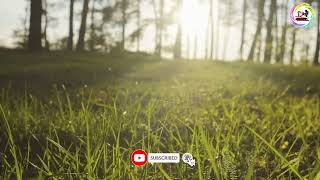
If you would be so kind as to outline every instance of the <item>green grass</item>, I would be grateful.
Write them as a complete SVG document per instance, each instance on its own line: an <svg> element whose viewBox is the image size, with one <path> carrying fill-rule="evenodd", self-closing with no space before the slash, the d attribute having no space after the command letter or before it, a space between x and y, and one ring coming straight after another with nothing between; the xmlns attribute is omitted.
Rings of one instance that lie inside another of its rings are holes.
<svg viewBox="0 0 320 180"><path fill-rule="evenodd" d="M25 179L29 178L40 179L219 179L320 179L320 92L320 68L302 66L298 67L236 63L185 61L162 61L151 56L132 54L121 56L90 54L55 53L36 55L14 52L0 52L0 85L2 89L0 99L0 179ZM130 161L130 155L136 149L144 149L148 152L190 152L196 159L196 167L192 168L184 164L148 164L143 167L134 167Z"/></svg>

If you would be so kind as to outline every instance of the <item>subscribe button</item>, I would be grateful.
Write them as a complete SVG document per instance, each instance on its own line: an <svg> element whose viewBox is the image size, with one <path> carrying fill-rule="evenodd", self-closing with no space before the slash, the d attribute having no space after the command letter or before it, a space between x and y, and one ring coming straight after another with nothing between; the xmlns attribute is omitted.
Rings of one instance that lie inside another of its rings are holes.
<svg viewBox="0 0 320 180"><path fill-rule="evenodd" d="M180 157L179 153L149 153L147 154L144 150L138 149L140 150L135 150L131 155L131 160L134 165L138 166L142 166L149 162L150 163L179 163L180 161Z"/></svg>
<svg viewBox="0 0 320 180"><path fill-rule="evenodd" d="M179 153L149 153L148 156L148 162L151 163L179 163L180 161L180 157Z"/></svg>

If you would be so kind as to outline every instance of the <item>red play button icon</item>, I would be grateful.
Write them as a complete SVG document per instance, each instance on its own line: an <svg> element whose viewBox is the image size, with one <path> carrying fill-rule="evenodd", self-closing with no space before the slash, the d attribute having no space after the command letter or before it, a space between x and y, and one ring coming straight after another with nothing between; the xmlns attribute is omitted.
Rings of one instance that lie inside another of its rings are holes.
<svg viewBox="0 0 320 180"><path fill-rule="evenodd" d="M144 150L138 149L139 150L135 150L131 155L131 161L134 165L138 166L142 166L146 164L147 162L147 154Z"/></svg>

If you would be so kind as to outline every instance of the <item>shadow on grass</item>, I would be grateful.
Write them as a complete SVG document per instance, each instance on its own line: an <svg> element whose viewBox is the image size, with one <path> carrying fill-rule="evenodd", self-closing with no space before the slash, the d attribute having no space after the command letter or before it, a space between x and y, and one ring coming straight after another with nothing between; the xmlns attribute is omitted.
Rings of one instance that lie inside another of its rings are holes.
<svg viewBox="0 0 320 180"><path fill-rule="evenodd" d="M60 52L55 52L36 54L32 54L21 51L0 51L0 55L1 59L0 64L0 88L5 88L16 93L23 93L26 89L30 92L40 95L47 95L53 88L53 84L60 86L64 85L69 89L74 90L86 86L98 86L102 84L106 86L112 85L115 83L116 79L132 71L141 64L146 64L158 61L160 59L144 54L139 54L127 53L123 55L95 53L82 53Z"/></svg>
<svg viewBox="0 0 320 180"><path fill-rule="evenodd" d="M297 96L316 95L320 95L320 67L302 65L298 66L271 65L252 65L252 68L247 68L251 73L257 77L262 77L265 79L269 80L274 84L283 89L288 88L287 93L291 95Z"/></svg>

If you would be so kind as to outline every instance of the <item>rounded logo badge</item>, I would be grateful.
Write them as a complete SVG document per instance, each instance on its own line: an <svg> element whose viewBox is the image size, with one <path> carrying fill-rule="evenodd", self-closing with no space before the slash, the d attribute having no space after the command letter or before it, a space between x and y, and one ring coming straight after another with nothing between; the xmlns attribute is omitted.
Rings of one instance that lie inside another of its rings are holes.
<svg viewBox="0 0 320 180"><path fill-rule="evenodd" d="M301 3L301 4L294 6L290 11L290 17L292 25L296 26L294 27L299 27L307 29L312 27L312 25L315 21L316 15L315 11L310 4L306 3Z"/></svg>
<svg viewBox="0 0 320 180"><path fill-rule="evenodd" d="M139 166L143 166L148 162L148 158L147 154L144 150L138 149L139 150L135 150L131 155L131 161L134 165Z"/></svg>

